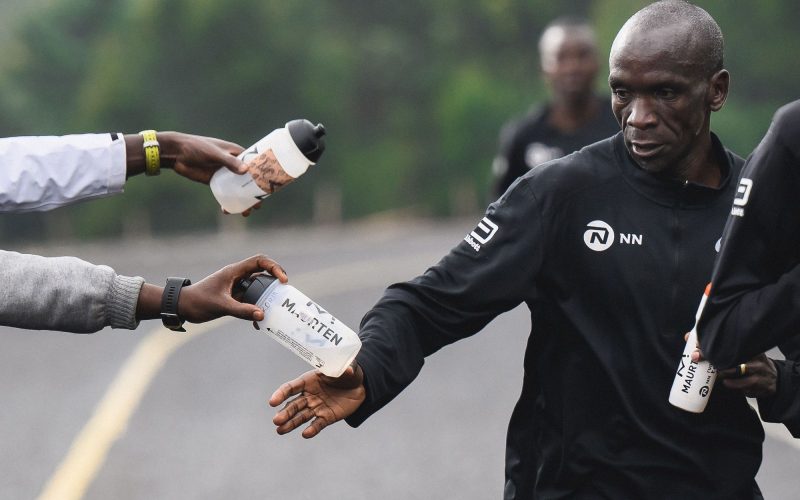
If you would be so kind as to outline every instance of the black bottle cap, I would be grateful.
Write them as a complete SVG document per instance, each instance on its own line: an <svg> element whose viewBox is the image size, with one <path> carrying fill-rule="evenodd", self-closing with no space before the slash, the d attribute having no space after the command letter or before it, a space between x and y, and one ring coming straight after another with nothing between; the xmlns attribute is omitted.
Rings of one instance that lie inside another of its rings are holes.
<svg viewBox="0 0 800 500"><path fill-rule="evenodd" d="M241 300L241 302L252 304L256 303L264 292L278 278L265 274L260 274L253 277L244 279L239 282L238 286L241 290L243 294Z"/></svg>
<svg viewBox="0 0 800 500"><path fill-rule="evenodd" d="M326 133L325 127L321 123L314 125L306 119L297 119L289 122L286 125L291 137L298 148L310 162L316 163L324 151L325 147L324 137Z"/></svg>

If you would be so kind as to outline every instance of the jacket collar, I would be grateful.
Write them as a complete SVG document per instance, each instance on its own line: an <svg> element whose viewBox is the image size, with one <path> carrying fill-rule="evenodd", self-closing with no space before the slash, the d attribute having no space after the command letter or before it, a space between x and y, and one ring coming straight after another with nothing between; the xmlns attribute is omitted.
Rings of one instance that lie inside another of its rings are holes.
<svg viewBox="0 0 800 500"><path fill-rule="evenodd" d="M668 206L678 206L684 208L700 208L708 206L721 196L726 196L736 162L733 154L724 147L719 139L715 134L711 133L713 152L719 158L722 170L720 184L718 188L713 188L693 183L663 178L647 172L639 167L630 156L624 143L622 132L619 132L613 139L614 153L617 158L623 177L630 186L639 193L657 203Z"/></svg>

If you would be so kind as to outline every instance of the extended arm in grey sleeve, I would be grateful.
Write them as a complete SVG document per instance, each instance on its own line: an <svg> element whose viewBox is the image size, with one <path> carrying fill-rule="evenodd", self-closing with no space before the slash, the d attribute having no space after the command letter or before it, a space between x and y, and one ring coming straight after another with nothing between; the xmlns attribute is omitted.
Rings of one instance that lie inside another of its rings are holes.
<svg viewBox="0 0 800 500"><path fill-rule="evenodd" d="M3 285L0 289L0 324L20 328L58 330L79 333L91 333L106 327L134 329L137 325L135 314L139 293L144 280L140 277L127 277L118 275L108 266L94 265L74 257L57 257L49 258L0 250L0 281Z"/></svg>

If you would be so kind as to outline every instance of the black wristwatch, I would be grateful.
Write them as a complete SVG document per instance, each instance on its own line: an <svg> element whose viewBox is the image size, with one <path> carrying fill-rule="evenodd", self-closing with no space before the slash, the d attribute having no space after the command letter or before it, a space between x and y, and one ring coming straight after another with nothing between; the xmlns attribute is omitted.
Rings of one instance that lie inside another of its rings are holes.
<svg viewBox="0 0 800 500"><path fill-rule="evenodd" d="M181 278L171 277L166 280L166 284L162 295L161 310L161 317L163 325L167 328L174 331L183 332L187 331L183 327L184 320L178 314L178 303L181 290L184 286L191 285L191 280L187 278Z"/></svg>

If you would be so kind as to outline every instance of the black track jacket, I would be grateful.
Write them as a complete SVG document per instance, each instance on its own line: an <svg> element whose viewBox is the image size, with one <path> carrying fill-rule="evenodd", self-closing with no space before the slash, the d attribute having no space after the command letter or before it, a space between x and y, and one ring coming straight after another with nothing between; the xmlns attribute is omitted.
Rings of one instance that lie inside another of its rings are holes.
<svg viewBox="0 0 800 500"><path fill-rule="evenodd" d="M488 210L479 225L440 262L410 282L392 285L362 321L360 333L364 346L356 359L366 374L367 400L347 422L355 426L386 404L417 376L427 356L448 344L478 332L497 315L525 302L531 311L532 329L526 350L523 387L508 429L505 499L657 499L688 498L717 499L760 498L753 479L761 461L763 429L743 396L717 385L703 414L690 414L667 403L671 384L705 284L709 281L718 243L733 195L742 160L723 148L714 135L714 151L725 164L721 188L714 189L662 179L639 169L627 154L621 133L561 159L539 166L515 182Z"/></svg>
<svg viewBox="0 0 800 500"><path fill-rule="evenodd" d="M800 101L795 101L778 110L767 134L749 158L743 172L725 229L725 241L714 272L712 291L699 326L704 350L719 366L730 366L800 334L800 209L797 204L800 197Z"/></svg>
<svg viewBox="0 0 800 500"><path fill-rule="evenodd" d="M784 423L796 438L800 436L800 325L800 211L797 207L800 185L800 101L794 101L778 110L767 133L745 164L724 232L723 243L714 271L712 291L698 327L704 351L718 366L731 366L778 344L786 356L795 361L775 361L778 372L778 393L768 401L758 401L763 420Z"/></svg>

